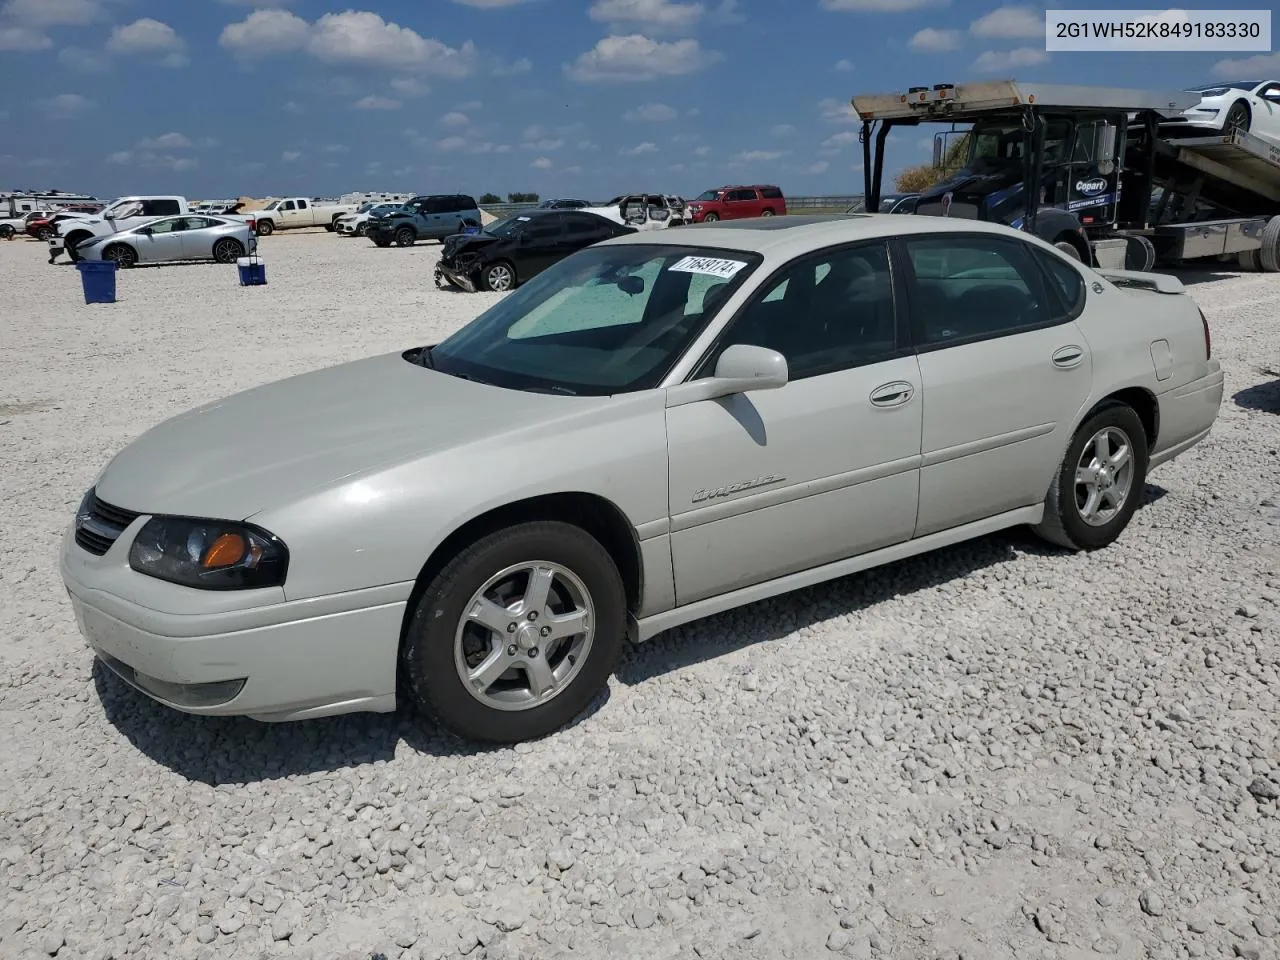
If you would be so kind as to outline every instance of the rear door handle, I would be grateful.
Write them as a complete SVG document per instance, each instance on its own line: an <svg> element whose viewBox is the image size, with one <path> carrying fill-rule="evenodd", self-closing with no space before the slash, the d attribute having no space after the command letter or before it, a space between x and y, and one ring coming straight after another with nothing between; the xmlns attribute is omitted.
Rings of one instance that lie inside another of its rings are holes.
<svg viewBox="0 0 1280 960"><path fill-rule="evenodd" d="M881 386L872 391L869 398L872 405L879 407L893 407L902 405L909 401L914 394L914 386L906 381L896 381Z"/></svg>
<svg viewBox="0 0 1280 960"><path fill-rule="evenodd" d="M1084 358L1084 351L1079 345L1070 345L1061 347L1052 354L1051 360L1054 366L1064 369L1072 368L1080 364Z"/></svg>

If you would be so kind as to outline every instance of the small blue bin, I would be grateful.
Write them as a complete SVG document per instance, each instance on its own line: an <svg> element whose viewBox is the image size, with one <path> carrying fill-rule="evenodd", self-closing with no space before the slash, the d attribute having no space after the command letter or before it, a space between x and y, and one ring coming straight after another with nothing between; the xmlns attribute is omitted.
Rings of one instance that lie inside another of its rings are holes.
<svg viewBox="0 0 1280 960"><path fill-rule="evenodd" d="M244 286L257 285L267 285L265 265L260 257L252 256L248 257L238 258L237 263L240 285Z"/></svg>
<svg viewBox="0 0 1280 960"><path fill-rule="evenodd" d="M83 261L78 261L76 265L81 277L84 296L86 304L116 302L116 273L118 266L115 261Z"/></svg>

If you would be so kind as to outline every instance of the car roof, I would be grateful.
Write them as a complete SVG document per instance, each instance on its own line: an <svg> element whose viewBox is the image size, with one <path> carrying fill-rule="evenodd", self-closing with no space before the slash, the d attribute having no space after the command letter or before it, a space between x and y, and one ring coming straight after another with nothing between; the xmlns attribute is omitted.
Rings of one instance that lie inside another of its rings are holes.
<svg viewBox="0 0 1280 960"><path fill-rule="evenodd" d="M602 244L655 244L709 247L789 257L841 243L907 234L934 234L948 232L979 232L1003 235L1029 236L1002 225L970 219L909 215L855 213L851 214L823 214L749 219L685 225L658 231L643 232L603 241Z"/></svg>

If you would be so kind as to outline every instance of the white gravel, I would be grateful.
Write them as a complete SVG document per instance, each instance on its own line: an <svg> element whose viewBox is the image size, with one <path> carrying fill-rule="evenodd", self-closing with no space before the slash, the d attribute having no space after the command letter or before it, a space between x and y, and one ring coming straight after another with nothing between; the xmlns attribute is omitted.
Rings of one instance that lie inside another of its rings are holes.
<svg viewBox="0 0 1280 960"><path fill-rule="evenodd" d="M46 265L39 243L0 243L6 302L0 322L0 957L406 957L883 958L1272 957L1280 956L1280 457L1280 276L1198 273L1194 287L1227 372L1227 395L1215 434L1192 453L1153 474L1146 506L1117 545L1094 555L1067 555L1019 534L991 538L742 610L677 631L629 654L600 707L564 733L511 749L476 751L402 718L366 716L279 726L191 718L155 705L91 665L55 570L58 539L85 488L108 456L153 423L209 398L348 358L424 343L472 317L496 296L437 292L430 277L438 246L386 250L324 234L274 236L263 243L269 286L239 288L234 268L190 265L123 272L117 305L86 307L73 268Z"/></svg>

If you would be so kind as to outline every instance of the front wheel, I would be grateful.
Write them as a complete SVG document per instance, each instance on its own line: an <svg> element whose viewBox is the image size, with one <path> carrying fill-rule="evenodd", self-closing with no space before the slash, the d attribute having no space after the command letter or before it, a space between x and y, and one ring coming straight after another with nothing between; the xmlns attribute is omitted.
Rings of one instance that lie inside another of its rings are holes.
<svg viewBox="0 0 1280 960"><path fill-rule="evenodd" d="M762 217L771 217L775 215L773 210L769 209L764 209L761 214Z"/></svg>
<svg viewBox="0 0 1280 960"><path fill-rule="evenodd" d="M703 223L711 223L718 222L720 219L719 215L712 213L707 213L703 218Z"/></svg>
<svg viewBox="0 0 1280 960"><path fill-rule="evenodd" d="M381 248L387 248L391 246L391 241L380 236L374 238L373 241L376 247Z"/></svg>
<svg viewBox="0 0 1280 960"><path fill-rule="evenodd" d="M364 223L359 223L355 229L355 235L359 237L365 237L367 234L368 226Z"/></svg>
<svg viewBox="0 0 1280 960"><path fill-rule="evenodd" d="M1145 429L1139 417L1130 406L1113 402L1099 409L1082 424L1074 436L1046 498L1044 518L1033 530L1043 538L1068 549L1091 550L1107 546L1121 534L1131 519L1145 485L1149 454Z"/></svg>
<svg viewBox="0 0 1280 960"><path fill-rule="evenodd" d="M50 227L42 227L36 232L36 238L42 241L47 242L55 236L56 236L56 231Z"/></svg>
<svg viewBox="0 0 1280 960"><path fill-rule="evenodd" d="M122 244L114 244L103 251L103 260L114 261L119 269L127 269L133 267L138 261L137 253L129 246Z"/></svg>
<svg viewBox="0 0 1280 960"><path fill-rule="evenodd" d="M1244 102L1236 102L1229 110L1223 125L1223 132L1227 134L1233 134L1237 132L1248 133L1251 119L1249 107Z"/></svg>
<svg viewBox="0 0 1280 960"><path fill-rule="evenodd" d="M245 254L243 246L236 240L232 238L223 238L216 243L213 248L213 256L216 262L223 264L229 264L234 263Z"/></svg>
<svg viewBox="0 0 1280 960"><path fill-rule="evenodd" d="M67 237L64 242L64 249L69 258L72 262L78 262L82 259L81 255L77 252L77 248L80 243L90 238L90 234L81 233L72 235Z"/></svg>
<svg viewBox="0 0 1280 960"><path fill-rule="evenodd" d="M13 240L16 235L16 228L11 224L0 224L0 239L9 241Z"/></svg>
<svg viewBox="0 0 1280 960"><path fill-rule="evenodd" d="M256 227L258 236L263 237L270 236L274 231L274 224L269 220L258 220Z"/></svg>
<svg viewBox="0 0 1280 960"><path fill-rule="evenodd" d="M513 288L516 280L514 271L508 263L500 262L491 265L482 271L482 281L486 289L495 292L504 292Z"/></svg>
<svg viewBox="0 0 1280 960"><path fill-rule="evenodd" d="M625 589L612 558L602 545L582 529L565 523L540 521L520 524L491 534L462 551L432 580L416 606L401 653L401 677L408 697L416 707L456 733L473 740L507 743L538 738L563 726L584 709L607 681L620 653L626 627Z"/></svg>

